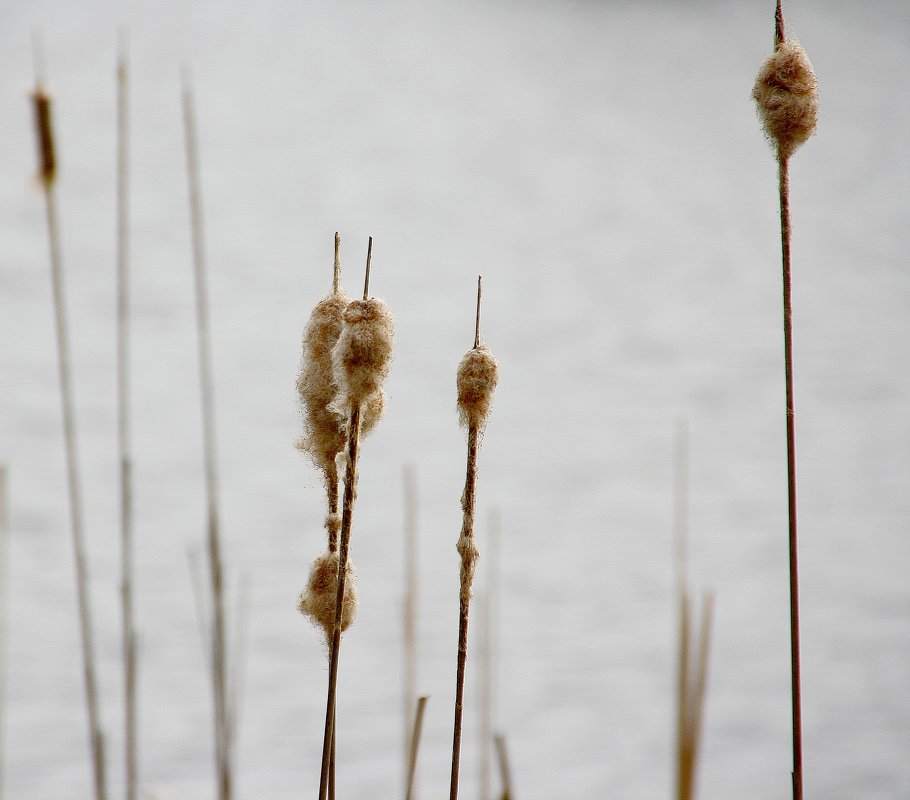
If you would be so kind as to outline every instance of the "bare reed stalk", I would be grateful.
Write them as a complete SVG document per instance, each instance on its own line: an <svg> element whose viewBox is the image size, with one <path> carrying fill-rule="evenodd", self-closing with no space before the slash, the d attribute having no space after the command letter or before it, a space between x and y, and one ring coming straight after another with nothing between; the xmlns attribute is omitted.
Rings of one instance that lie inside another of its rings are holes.
<svg viewBox="0 0 910 800"><path fill-rule="evenodd" d="M8 632L9 564L10 549L9 528L8 473L5 465L0 463L0 800L4 797L5 753L6 698L8 647Z"/></svg>
<svg viewBox="0 0 910 800"><path fill-rule="evenodd" d="M129 179L128 58L125 40L120 38L117 71L117 370L118 442L120 469L121 586L125 714L125 775L127 800L138 800L137 650L133 598L133 561L134 557L132 464L130 434L129 378L130 374L129 349Z"/></svg>
<svg viewBox="0 0 910 800"><path fill-rule="evenodd" d="M487 417L498 377L498 366L489 349L480 343L480 323L481 279L478 279L474 348L464 356L458 370L457 380L459 416L461 423L467 427L468 435L465 487L462 496L463 521L457 549L461 557L460 576L459 629L456 675L456 686L450 791L450 800L456 800L458 795L465 677L467 657L468 630L471 590L478 553L474 538L476 481L479 438Z"/></svg>
<svg viewBox="0 0 910 800"><path fill-rule="evenodd" d="M692 800L694 796L707 683L708 660L713 613L713 597L707 593L703 596L701 620L697 628L692 623L692 602L687 580L688 558L688 427L682 420L677 426L675 449L675 544L676 590L679 610L678 627L676 756L676 800Z"/></svg>
<svg viewBox="0 0 910 800"><path fill-rule="evenodd" d="M757 77L753 92L766 133L775 149L778 169L783 285L783 316L786 406L789 579L790 607L793 764L792 780L794 800L801 800L803 792L800 647L796 483L795 413L794 400L791 273L791 228L789 190L789 161L791 156L815 131L818 114L818 85L809 59L800 44L786 38L781 1L777 1L775 13L775 52L766 60Z"/></svg>
<svg viewBox="0 0 910 800"><path fill-rule="evenodd" d="M411 755L414 749L413 737L415 712L417 675L417 642L416 629L418 581L417 558L417 501L416 472L413 465L405 465L403 473L405 521L404 527L405 539L404 557L405 589L403 604L403 635L404 659L403 682L405 773L406 784L410 786L413 780L411 773ZM411 792L408 788L407 797L411 798Z"/></svg>
<svg viewBox="0 0 910 800"><path fill-rule="evenodd" d="M490 800L491 772L491 758L493 747L493 706L495 694L494 683L494 643L495 639L494 624L497 614L501 522L498 510L494 510L489 517L489 553L487 558L486 579L486 591L481 604L481 665L480 688L479 772L480 800Z"/></svg>
<svg viewBox="0 0 910 800"><path fill-rule="evenodd" d="M496 734L494 740L503 789L501 797L501 800L514 800L514 794L512 784L512 779L505 738L503 734Z"/></svg>
<svg viewBox="0 0 910 800"><path fill-rule="evenodd" d="M189 78L185 72L183 90L183 110L194 266L197 333L208 526L207 538L212 601L211 640L211 661L217 786L219 800L229 800L232 794L231 747L228 717L225 610L218 502L218 482L215 429L215 415L204 239L198 152L193 94Z"/></svg>
<svg viewBox="0 0 910 800"><path fill-rule="evenodd" d="M96 677L88 568L84 536L82 502L70 356L69 332L65 304L63 270L55 192L56 152L52 123L51 98L44 89L39 42L36 36L36 89L32 96L39 156L39 180L45 197L59 373L70 512L82 649L83 671L95 793L96 800L104 800L106 793L104 742L101 727Z"/></svg>
<svg viewBox="0 0 910 800"><path fill-rule="evenodd" d="M333 407L348 412L347 434L348 438L337 574L337 587L332 628L322 763L318 800L325 800L330 775L331 743L334 735L338 669L344 610L347 604L346 587L349 575L349 551L356 486L360 436L368 420L374 425L381 411L381 385L387 375L392 354L392 316L383 301L368 297L372 254L372 236L368 248L363 300L352 301L344 311L344 327L332 354L338 393ZM380 401L377 412L375 401Z"/></svg>
<svg viewBox="0 0 910 800"><path fill-rule="evenodd" d="M409 747L406 781L405 796L406 800L413 800L415 793L415 784L416 768L424 714L428 696L420 696L416 701L413 726L408 735Z"/></svg>

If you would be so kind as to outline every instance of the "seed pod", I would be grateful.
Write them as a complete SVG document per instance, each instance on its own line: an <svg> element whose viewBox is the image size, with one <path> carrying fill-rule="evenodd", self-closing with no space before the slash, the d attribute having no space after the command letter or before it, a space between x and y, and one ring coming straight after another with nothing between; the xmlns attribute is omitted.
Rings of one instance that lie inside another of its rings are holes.
<svg viewBox="0 0 910 800"><path fill-rule="evenodd" d="M306 589L300 595L298 606L299 611L310 618L313 623L324 630L327 640L331 640L334 624L338 585L338 573L339 557L337 552L324 552L313 561ZM358 600L356 585L356 574L350 561L347 562L344 597L341 620L341 630L345 631L354 621L356 615Z"/></svg>
<svg viewBox="0 0 910 800"><path fill-rule="evenodd" d="M387 305L378 298L351 301L344 312L344 327L332 353L335 381L338 387L338 393L334 405L336 411L346 415L351 409L368 401L381 390L381 386L388 373L393 349L393 320Z"/></svg>
<svg viewBox="0 0 910 800"><path fill-rule="evenodd" d="M818 116L818 86L812 66L803 48L793 40L784 40L764 63L758 74L752 95L767 136L776 146L781 157L787 159L815 132Z"/></svg>
<svg viewBox="0 0 910 800"><path fill-rule="evenodd" d="M343 313L350 299L340 291L321 300L314 308L304 333L301 369L297 382L304 422L304 436L297 443L298 448L309 455L316 466L326 474L327 478L334 473L336 455L344 449L346 441L343 420L329 409L337 391L332 362L332 351L338 340L343 327Z"/></svg>
<svg viewBox="0 0 910 800"><path fill-rule="evenodd" d="M38 177L45 187L49 187L55 179L57 167L55 151L51 109L51 98L40 86L32 95L34 107L34 118L39 160Z"/></svg>
<svg viewBox="0 0 910 800"><path fill-rule="evenodd" d="M493 395L498 379L498 364L491 351L484 343L467 352L460 363L457 374L458 408L460 421L463 426L482 428L490 411Z"/></svg>

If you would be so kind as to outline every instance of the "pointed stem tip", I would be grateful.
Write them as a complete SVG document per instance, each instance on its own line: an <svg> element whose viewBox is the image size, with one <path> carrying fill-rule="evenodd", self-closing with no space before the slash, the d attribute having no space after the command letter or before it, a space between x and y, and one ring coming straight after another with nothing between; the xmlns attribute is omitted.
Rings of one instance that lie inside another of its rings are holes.
<svg viewBox="0 0 910 800"><path fill-rule="evenodd" d="M783 16L782 5L782 0L777 0L775 15L775 50L786 40Z"/></svg>
<svg viewBox="0 0 910 800"><path fill-rule="evenodd" d="M334 238L334 254L333 277L333 294L338 294L340 287L340 250L341 238L339 232L336 231Z"/></svg>
<svg viewBox="0 0 910 800"><path fill-rule="evenodd" d="M371 235L369 239L365 275L363 299L367 300L369 296L369 284L371 267L372 251L373 240Z"/></svg>
<svg viewBox="0 0 910 800"><path fill-rule="evenodd" d="M475 332L474 349L478 348L480 343L480 313L482 293L482 276L478 276L475 327Z"/></svg>

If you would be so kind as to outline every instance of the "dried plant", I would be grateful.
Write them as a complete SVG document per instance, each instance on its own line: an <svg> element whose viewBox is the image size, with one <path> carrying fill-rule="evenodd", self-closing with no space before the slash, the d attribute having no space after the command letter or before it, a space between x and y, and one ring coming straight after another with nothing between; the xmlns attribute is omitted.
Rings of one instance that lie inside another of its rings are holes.
<svg viewBox="0 0 910 800"><path fill-rule="evenodd" d="M63 269L55 190L57 171L56 151L52 120L52 101L44 86L40 41L36 38L35 43L37 71L36 88L32 96L39 161L38 177L45 199L57 349L72 540L76 573L77 603L79 613L84 682L95 794L96 800L104 800L106 793L104 741L101 725L95 665L93 629L91 614L90 585L83 524L82 498L77 441L69 331L64 293Z"/></svg>
<svg viewBox="0 0 910 800"><path fill-rule="evenodd" d="M783 282L783 311L788 481L788 529L790 601L792 727L793 751L793 800L801 800L803 795L798 561L797 532L795 420L793 380L792 303L791 282L791 229L789 187L789 160L798 147L814 133L818 115L818 86L809 58L798 44L786 39L781 3L777 1L775 19L775 51L766 61L759 72L753 92L765 130L776 152L778 172Z"/></svg>
<svg viewBox="0 0 910 800"><path fill-rule="evenodd" d="M458 793L465 674L467 657L468 626L471 591L478 551L474 538L475 510L475 496L479 440L487 419L498 379L498 365L489 348L480 343L480 319L481 279L478 278L477 304L474 347L463 358L457 371L457 390L459 419L468 432L467 464L465 484L461 500L463 523L457 546L461 558L460 575L459 631L456 677L456 687L450 792L450 800L456 800Z"/></svg>

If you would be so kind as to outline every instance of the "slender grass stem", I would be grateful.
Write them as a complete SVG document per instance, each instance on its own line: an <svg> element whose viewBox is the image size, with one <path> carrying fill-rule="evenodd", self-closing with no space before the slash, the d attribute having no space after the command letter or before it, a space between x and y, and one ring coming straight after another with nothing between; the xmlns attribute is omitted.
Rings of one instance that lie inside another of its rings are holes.
<svg viewBox="0 0 910 800"><path fill-rule="evenodd" d="M500 800L514 800L514 796L511 772L505 738L503 734L497 734L494 738L494 742L496 749L503 790Z"/></svg>
<svg viewBox="0 0 910 800"><path fill-rule="evenodd" d="M43 66L40 55L40 41L36 35L37 86L33 96L40 163L39 176L45 199L59 376L73 552L75 565L78 610L79 614L84 680L95 795L98 800L105 800L106 790L104 740L101 728L95 664L88 567L83 522L83 514L74 404L69 331L65 303L64 280L55 190L56 160L51 114L51 102L42 85Z"/></svg>
<svg viewBox="0 0 910 800"><path fill-rule="evenodd" d="M417 699L414 716L413 727L408 737L409 741L409 752L405 796L406 800L414 800L416 768L424 714L428 696L422 696Z"/></svg>
<svg viewBox="0 0 910 800"><path fill-rule="evenodd" d="M404 527L405 541L404 556L405 590L403 602L403 641L404 647L403 692L405 779L406 784L410 783L409 773L413 746L412 734L414 727L417 675L417 603L418 581L417 554L417 500L416 471L413 465L405 465L403 472L405 522Z"/></svg>
<svg viewBox="0 0 910 800"><path fill-rule="evenodd" d="M212 671L216 769L219 800L229 800L232 794L232 781L227 700L225 611L218 503L218 486L213 379L201 192L193 94L188 77L185 73L183 92L184 127L190 200L191 229L194 265L197 335L202 416L203 443L208 525L207 537L212 599L211 667Z"/></svg>
<svg viewBox="0 0 910 800"><path fill-rule="evenodd" d="M117 369L118 437L120 471L121 588L124 683L125 776L127 800L138 800L138 769L137 648L134 618L133 583L134 541L133 536L133 497L130 431L129 379L130 375L129 346L130 317L129 312L129 149L128 101L129 95L128 57L125 41L122 36L119 46L117 70Z"/></svg>
<svg viewBox="0 0 910 800"><path fill-rule="evenodd" d="M10 548L9 529L8 472L5 464L0 464L0 800L5 796L4 788L5 764L5 735L6 713L8 648L8 638L9 564Z"/></svg>

